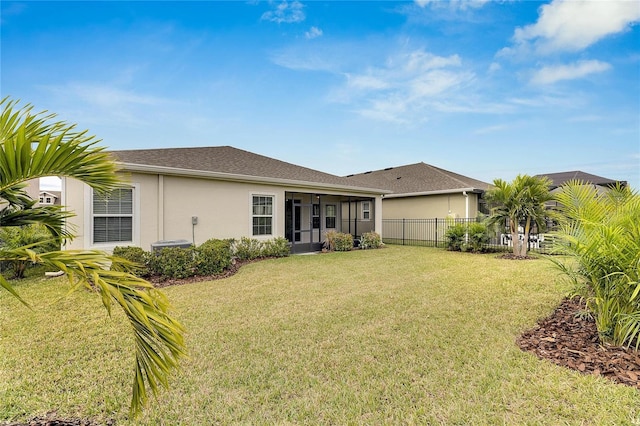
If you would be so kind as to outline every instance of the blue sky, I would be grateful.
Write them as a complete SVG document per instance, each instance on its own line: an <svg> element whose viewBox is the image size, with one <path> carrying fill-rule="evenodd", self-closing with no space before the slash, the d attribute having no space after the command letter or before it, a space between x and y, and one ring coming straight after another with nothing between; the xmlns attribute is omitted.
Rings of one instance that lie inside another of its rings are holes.
<svg viewBox="0 0 640 426"><path fill-rule="evenodd" d="M1 94L33 104L36 110L48 110L98 136L111 149L229 145L340 176L421 161L488 182L496 178L510 180L520 173L533 174L577 170L627 182L640 189L640 1L460 1L372 2L302 1L157 2L1 1Z"/></svg>

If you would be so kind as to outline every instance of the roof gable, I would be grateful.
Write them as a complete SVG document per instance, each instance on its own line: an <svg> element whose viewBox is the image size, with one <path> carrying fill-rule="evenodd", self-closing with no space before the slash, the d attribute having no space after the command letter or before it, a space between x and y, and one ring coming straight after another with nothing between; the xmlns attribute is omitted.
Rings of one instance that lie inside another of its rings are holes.
<svg viewBox="0 0 640 426"><path fill-rule="evenodd" d="M392 191L396 194L414 194L430 192L448 192L456 190L476 190L483 191L488 189L490 185L486 183L421 162L414 164L387 168L380 170L351 175L346 178L355 183L387 189Z"/></svg>

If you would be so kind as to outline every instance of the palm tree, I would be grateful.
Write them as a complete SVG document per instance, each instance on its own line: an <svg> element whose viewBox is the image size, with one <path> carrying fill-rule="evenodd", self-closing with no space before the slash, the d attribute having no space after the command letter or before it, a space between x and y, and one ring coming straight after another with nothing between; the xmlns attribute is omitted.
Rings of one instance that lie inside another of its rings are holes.
<svg viewBox="0 0 640 426"><path fill-rule="evenodd" d="M58 206L37 207L25 190L27 181L46 176L63 176L78 179L101 193L118 188L124 183L117 173L117 165L103 148L96 146L96 138L75 130L75 126L61 121L52 121L57 115L43 112L32 114L32 106L18 107L18 102L5 97L0 103L2 110L0 121L0 228L21 226L38 223L44 225L55 239L73 237L63 224L71 213ZM167 388L169 372L177 366L179 359L185 355L183 327L170 313L170 305L165 295L146 281L128 273L133 264L97 250L70 250L39 253L34 247L48 243L44 241L20 247L0 248L0 261L29 261L64 271L73 290L83 287L89 288L100 296L109 315L114 304L124 310L135 338L135 373L130 410L132 415L139 414L146 401L149 388L156 395L160 384ZM7 280L0 274L0 285L29 307Z"/></svg>
<svg viewBox="0 0 640 426"><path fill-rule="evenodd" d="M527 257L529 235L533 224L537 225L538 229L544 229L546 222L546 218L552 216L552 212L546 209L546 203L553 199L549 189L551 182L547 177L534 177L526 175L519 175L510 183L498 178L494 180L494 187L487 192L485 197L492 206L489 223L495 225L508 226L513 244L513 254L518 257ZM519 227L523 228L523 239L519 238Z"/></svg>
<svg viewBox="0 0 640 426"><path fill-rule="evenodd" d="M579 181L572 181L562 186L556 197L563 214L555 240L555 247L558 252L567 256L555 257L551 259L574 284L578 293L585 299L587 308L593 313L601 341L615 345L634 345L637 350L640 346L640 194L628 187L614 187L610 191L600 192L593 186Z"/></svg>

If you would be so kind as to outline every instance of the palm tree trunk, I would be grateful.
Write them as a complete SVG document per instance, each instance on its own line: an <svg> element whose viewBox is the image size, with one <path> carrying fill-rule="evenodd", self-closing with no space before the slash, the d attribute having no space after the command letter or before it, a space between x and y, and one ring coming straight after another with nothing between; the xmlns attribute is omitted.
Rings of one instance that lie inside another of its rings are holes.
<svg viewBox="0 0 640 426"><path fill-rule="evenodd" d="M519 256L523 257L527 257L528 247L529 237L531 225L531 217L527 217L527 218L524 230L524 238L522 242L521 248Z"/></svg>
<svg viewBox="0 0 640 426"><path fill-rule="evenodd" d="M512 251L515 256L519 256L519 243L517 222L510 218L509 222L512 242Z"/></svg>

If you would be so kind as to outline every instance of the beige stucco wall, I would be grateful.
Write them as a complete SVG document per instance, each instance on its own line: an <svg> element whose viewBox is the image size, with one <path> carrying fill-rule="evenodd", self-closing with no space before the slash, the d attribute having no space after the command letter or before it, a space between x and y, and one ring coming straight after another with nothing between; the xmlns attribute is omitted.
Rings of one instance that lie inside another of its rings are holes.
<svg viewBox="0 0 640 426"><path fill-rule="evenodd" d="M248 183L145 173L131 173L126 177L134 189L134 244L148 251L152 243L161 240L185 239L191 242L195 236L195 244L198 245L211 238L237 238L244 237L261 238L252 236L251 199L253 195L274 195L274 215L273 234L263 238L284 237L285 229L285 193L288 191L300 193L306 189L256 183ZM67 247L71 249L92 248L111 250L118 244L92 245L91 238L91 191L89 187L72 179L65 179L63 183L64 203L75 210L76 216L67 221L77 236ZM322 209L326 203L334 203L338 198L331 195L345 195L336 191L324 191L322 198ZM191 219L197 216L197 224L193 227ZM341 211L338 205L338 217ZM381 229L381 220L378 225Z"/></svg>
<svg viewBox="0 0 640 426"><path fill-rule="evenodd" d="M463 218L467 216L466 207L467 199L461 192L457 193L419 196L398 198L383 198L383 205L384 219L422 219L445 218L450 216ZM471 193L467 193L468 199L468 217L472 218L477 216L478 194Z"/></svg>

